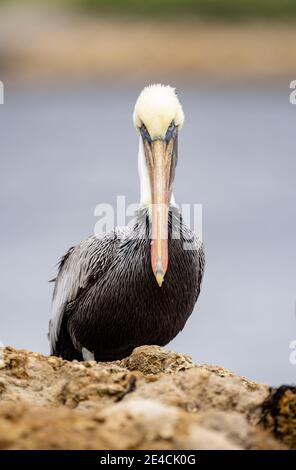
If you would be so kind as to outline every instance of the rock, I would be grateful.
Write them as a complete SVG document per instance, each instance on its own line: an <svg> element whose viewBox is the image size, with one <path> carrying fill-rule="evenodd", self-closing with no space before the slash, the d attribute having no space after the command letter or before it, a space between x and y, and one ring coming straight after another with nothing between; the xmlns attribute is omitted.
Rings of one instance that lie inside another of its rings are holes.
<svg viewBox="0 0 296 470"><path fill-rule="evenodd" d="M146 375L149 374L156 374L163 373L168 374L186 370L194 366L190 357L178 353L172 352L168 354L165 350L158 346L140 346L142 347L135 348L131 356L121 361L120 364L130 370L136 370L141 372Z"/></svg>
<svg viewBox="0 0 296 470"><path fill-rule="evenodd" d="M274 389L238 376L221 367L209 365L194 365L190 358L181 354L167 351L157 346L142 346L134 350L131 356L120 361L106 363L67 361L54 357L49 357L23 350L18 351L9 347L4 350L4 366L0 370L0 449L279 449L296 448L296 388L286 386Z"/></svg>
<svg viewBox="0 0 296 470"><path fill-rule="evenodd" d="M269 397L266 399L262 406L262 416L261 420L264 426L271 431L272 431L275 436L280 439L292 449L296 449L296 387L284 385L276 389L270 389Z"/></svg>

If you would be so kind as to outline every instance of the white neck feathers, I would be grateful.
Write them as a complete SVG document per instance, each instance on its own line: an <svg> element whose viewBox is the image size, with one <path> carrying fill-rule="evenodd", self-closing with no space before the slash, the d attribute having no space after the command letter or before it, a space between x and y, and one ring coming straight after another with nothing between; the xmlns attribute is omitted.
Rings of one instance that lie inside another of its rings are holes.
<svg viewBox="0 0 296 470"><path fill-rule="evenodd" d="M149 176L145 158L143 142L141 136L139 140L138 163L138 170L140 181L140 206L147 206L151 204L151 190Z"/></svg>

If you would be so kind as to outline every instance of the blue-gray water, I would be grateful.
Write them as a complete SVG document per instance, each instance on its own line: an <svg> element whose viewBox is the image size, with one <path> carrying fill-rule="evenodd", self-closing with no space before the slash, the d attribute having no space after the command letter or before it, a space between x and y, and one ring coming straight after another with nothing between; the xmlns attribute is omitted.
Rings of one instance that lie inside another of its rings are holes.
<svg viewBox="0 0 296 470"><path fill-rule="evenodd" d="M176 175L175 196L179 203L197 202L203 204L203 236L206 249L207 263L202 292L198 305L184 329L169 347L192 355L195 361L219 364L257 380L273 384L295 382L296 366L289 362L289 344L296 336L295 302L296 298L296 216L295 201L296 165L295 142L296 106L290 105L288 84L274 86L180 86L179 91L187 118L179 140L179 162ZM81 86L76 88L18 89L6 87L5 104L0 106L1 198L0 339L3 343L48 353L46 334L53 286L46 281L54 276L56 262L66 249L92 233L95 222L94 207L101 202L115 203L117 195L126 195L129 203L138 201L137 156L138 138L131 121L132 109L140 87L107 87Z"/></svg>

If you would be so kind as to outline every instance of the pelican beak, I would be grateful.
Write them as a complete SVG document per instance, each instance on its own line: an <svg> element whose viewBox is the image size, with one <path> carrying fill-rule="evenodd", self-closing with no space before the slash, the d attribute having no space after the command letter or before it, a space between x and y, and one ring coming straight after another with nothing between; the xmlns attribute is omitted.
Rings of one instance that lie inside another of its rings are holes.
<svg viewBox="0 0 296 470"><path fill-rule="evenodd" d="M173 138L167 139L144 140L144 147L150 179L152 204L151 211L152 220L151 241L151 263L153 273L160 288L163 284L164 278L168 268L168 221L169 205L171 197L176 161L175 155L176 145L176 134Z"/></svg>

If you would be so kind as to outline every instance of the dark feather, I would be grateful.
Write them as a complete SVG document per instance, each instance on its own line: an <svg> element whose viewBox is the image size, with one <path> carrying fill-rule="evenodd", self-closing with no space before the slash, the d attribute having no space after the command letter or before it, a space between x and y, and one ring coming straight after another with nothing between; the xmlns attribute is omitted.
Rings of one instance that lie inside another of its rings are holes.
<svg viewBox="0 0 296 470"><path fill-rule="evenodd" d="M70 249L61 260L54 290L54 309L50 330L52 353L68 359L82 359L81 351L82 347L94 353L96 360L113 360L122 358L130 354L134 347L145 344L165 345L182 330L193 309L199 295L205 263L203 246L191 231L184 225L180 214L176 208L170 208L169 219L169 267L162 287L158 287L151 268L149 231L150 227L149 217L145 209L139 209L132 227L124 229L121 237L119 228L101 239L93 237Z"/></svg>

